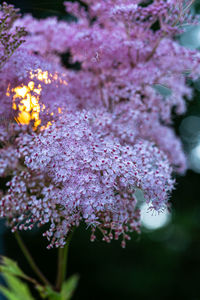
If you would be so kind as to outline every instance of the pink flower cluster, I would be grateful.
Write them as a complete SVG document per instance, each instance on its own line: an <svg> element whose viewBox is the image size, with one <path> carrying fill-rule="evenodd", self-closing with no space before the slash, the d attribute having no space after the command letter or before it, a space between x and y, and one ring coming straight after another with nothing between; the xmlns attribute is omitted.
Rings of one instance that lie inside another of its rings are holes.
<svg viewBox="0 0 200 300"><path fill-rule="evenodd" d="M0 201L0 217L6 217L13 230L22 229L30 229L35 225L49 224L49 228L44 234L49 240L49 247L63 247L69 232L83 221L92 229L91 241L95 239L95 230L99 228L105 241L122 236L122 245L125 246L125 240L129 238L129 232L134 230L139 231L140 223L139 202L135 195L137 189L141 190L150 207L158 211L167 206L170 193L174 186L172 171L184 173L187 166L181 143L173 131L171 114L174 109L177 114L183 114L186 109L185 98L191 99L192 91L186 82L186 73L195 80L200 74L200 54L180 46L174 37L182 31L182 26L186 19L192 21L187 11L192 1L147 1L85 0L84 5L65 1L66 11L76 17L76 21L69 23L52 18L37 20L29 15L17 19L13 26L25 27L27 34L26 40L3 67L0 77L0 94L2 105L0 116L6 116L13 120L12 124L0 124L0 141L2 145L0 152L0 175L6 177L9 173L12 177ZM16 99L13 88L30 82L33 78L40 94L40 103L45 109L39 111L41 122L36 131L32 131L32 124L26 125L14 124L14 118L17 110L13 113L12 99L20 107L20 98ZM42 70L51 75L51 81L38 75L38 70ZM67 66L63 65L61 57L66 53L70 54ZM75 62L80 66L78 70L71 67ZM167 90L167 94L162 92L162 88Z"/></svg>
<svg viewBox="0 0 200 300"><path fill-rule="evenodd" d="M63 246L68 232L74 226L78 226L82 220L94 229L99 228L102 232L106 241L111 241L113 230L116 238L123 233L123 241L128 238L127 231L139 229L139 213L136 199L134 194L137 188L142 190L147 202L151 202L152 208L159 210L166 205L169 193L173 187L173 181L171 177L171 170L166 155L150 142L142 140L137 142L134 146L128 145L121 145L115 137L105 134L103 129L104 125L99 122L99 113L82 111L74 114L68 113L41 134L35 134L31 136L21 135L19 143L19 152L25 159L25 163L29 171L28 175L23 171L12 179L9 185L9 192L3 199L1 204L5 207L9 216L20 215L15 220L10 220L14 224L26 219L25 227L20 225L22 229L34 223L42 224L51 223L50 228L45 234L49 239L53 237L50 245ZM42 179L39 191L35 190L35 176ZM35 195L29 196L29 188ZM26 216L28 210L29 215Z"/></svg>

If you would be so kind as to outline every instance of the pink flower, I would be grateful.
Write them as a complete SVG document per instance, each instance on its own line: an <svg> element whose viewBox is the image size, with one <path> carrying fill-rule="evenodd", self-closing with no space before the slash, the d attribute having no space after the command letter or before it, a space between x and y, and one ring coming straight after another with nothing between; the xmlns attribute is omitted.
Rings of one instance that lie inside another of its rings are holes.
<svg viewBox="0 0 200 300"><path fill-rule="evenodd" d="M140 223L139 203L135 195L136 190L140 189L151 208L159 211L168 204L170 193L174 187L172 172L184 173L187 167L186 158L179 139L174 133L172 119L172 111L182 115L186 109L185 98L192 99L192 89L187 85L186 72L195 80L199 75L200 53L182 47L174 37L180 33L186 12L185 1L154 1L144 6L141 1L87 0L83 4L65 2L66 10L75 16L75 22L69 23L52 18L37 20L29 15L15 20L10 29L4 28L4 32L17 32L17 44L13 46L12 39L7 41L13 55L7 61L7 55L0 74L1 118L6 117L11 124L0 124L0 139L2 146L0 153L0 176L12 176L7 189L0 201L0 217L6 217L12 229L31 229L35 225L49 224L48 230L44 233L49 241L49 247L62 247L69 231L83 221L92 231L91 240L95 240L95 230L99 229L102 233L104 241L110 242L112 238L122 236L123 247L130 231L139 231ZM23 110L21 102L31 98L37 103L36 117L24 124L15 124L15 119L20 123L18 115ZM22 30L17 30L16 26L25 27L27 33L26 40L14 53L13 49L21 43ZM15 89L24 87L28 94L27 99L16 95ZM67 53L69 60L64 64L61 56ZM32 123L37 119L37 127ZM1 44L5 43L4 35ZM0 45L0 56L3 49Z"/></svg>

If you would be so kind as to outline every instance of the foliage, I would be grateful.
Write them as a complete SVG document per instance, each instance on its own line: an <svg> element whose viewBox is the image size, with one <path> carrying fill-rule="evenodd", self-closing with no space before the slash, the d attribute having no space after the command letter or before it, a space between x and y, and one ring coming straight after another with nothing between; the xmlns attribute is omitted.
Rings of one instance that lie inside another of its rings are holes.
<svg viewBox="0 0 200 300"><path fill-rule="evenodd" d="M67 280L62 285L60 292L56 292L49 286L43 286L39 284L33 279L26 275L24 273L19 267L16 262L6 257L2 257L2 261L0 266L0 270L7 285L7 287L3 286L0 286L0 291L3 295L7 297L8 300L20 300L24 299L29 300L34 300L31 294L30 290L28 286L24 281L25 280L33 283L37 291L39 292L42 299L57 300L70 300L77 285L78 280L78 276L74 275Z"/></svg>

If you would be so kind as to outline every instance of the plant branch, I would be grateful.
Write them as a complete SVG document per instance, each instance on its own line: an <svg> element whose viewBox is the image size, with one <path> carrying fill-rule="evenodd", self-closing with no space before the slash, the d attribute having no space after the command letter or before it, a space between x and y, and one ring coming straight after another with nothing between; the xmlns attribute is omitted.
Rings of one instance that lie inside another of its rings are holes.
<svg viewBox="0 0 200 300"><path fill-rule="evenodd" d="M68 237L65 246L63 248L59 248L58 253L58 266L57 277L56 286L56 290L60 291L62 286L63 281L64 282L66 275L67 264L67 260L69 245L72 236L72 232L71 232Z"/></svg>
<svg viewBox="0 0 200 300"><path fill-rule="evenodd" d="M35 273L41 281L42 282L46 285L52 286L51 285L49 282L40 270L34 261L32 256L24 243L18 232L16 231L14 234L19 246L23 253L30 266Z"/></svg>

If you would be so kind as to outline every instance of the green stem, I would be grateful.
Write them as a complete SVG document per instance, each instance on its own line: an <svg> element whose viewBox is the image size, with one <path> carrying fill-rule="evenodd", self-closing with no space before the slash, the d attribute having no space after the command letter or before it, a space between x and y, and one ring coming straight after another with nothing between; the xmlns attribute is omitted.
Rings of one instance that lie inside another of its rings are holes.
<svg viewBox="0 0 200 300"><path fill-rule="evenodd" d="M72 232L71 232L68 237L65 246L63 248L59 248L58 253L58 269L57 273L56 288L57 291L60 291L63 283L65 279L66 276L67 262L68 253L69 245L72 235Z"/></svg>
<svg viewBox="0 0 200 300"><path fill-rule="evenodd" d="M30 266L35 273L41 281L42 282L46 285L52 286L51 285L49 282L40 270L34 261L32 256L24 243L18 232L16 231L14 234L19 246L28 262Z"/></svg>

